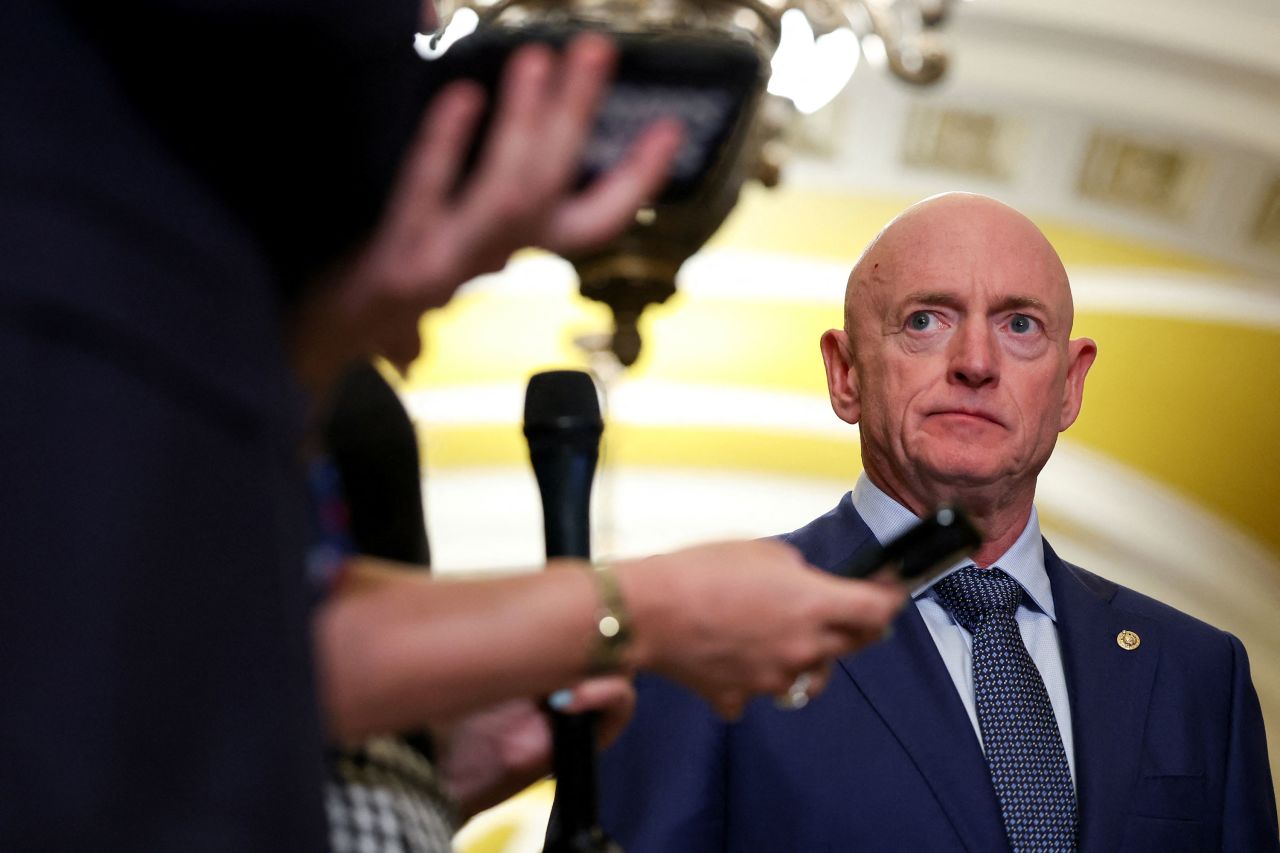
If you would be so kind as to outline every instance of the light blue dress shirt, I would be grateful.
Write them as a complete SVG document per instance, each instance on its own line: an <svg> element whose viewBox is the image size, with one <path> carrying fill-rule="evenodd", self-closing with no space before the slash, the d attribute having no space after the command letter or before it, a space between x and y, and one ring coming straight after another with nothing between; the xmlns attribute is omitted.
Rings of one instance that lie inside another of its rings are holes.
<svg viewBox="0 0 1280 853"><path fill-rule="evenodd" d="M1027 526L1008 551L993 563L1017 581L1024 590L1024 598L1015 615L1024 643L1044 682L1061 735L1072 777L1075 782L1075 765L1070 710L1050 583L1045 569L1043 546L1037 513L1033 507ZM912 590L912 597L956 686L980 742L982 735L977 715L972 664L972 637L940 602L932 587L940 577L923 586ZM878 488L863 473L855 486L852 495L853 505L881 545L903 533L918 521L917 517ZM942 577L973 562L966 559L956 563Z"/></svg>

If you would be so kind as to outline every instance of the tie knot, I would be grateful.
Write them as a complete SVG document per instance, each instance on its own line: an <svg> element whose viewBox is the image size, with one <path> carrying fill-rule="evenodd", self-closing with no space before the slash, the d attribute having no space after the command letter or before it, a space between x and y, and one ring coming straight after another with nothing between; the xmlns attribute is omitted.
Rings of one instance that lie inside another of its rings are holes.
<svg viewBox="0 0 1280 853"><path fill-rule="evenodd" d="M972 632L985 621L989 615L1014 613L1022 600L1022 588L1014 579L998 568L982 569L971 565L953 573L934 584L934 589L947 608L961 625Z"/></svg>

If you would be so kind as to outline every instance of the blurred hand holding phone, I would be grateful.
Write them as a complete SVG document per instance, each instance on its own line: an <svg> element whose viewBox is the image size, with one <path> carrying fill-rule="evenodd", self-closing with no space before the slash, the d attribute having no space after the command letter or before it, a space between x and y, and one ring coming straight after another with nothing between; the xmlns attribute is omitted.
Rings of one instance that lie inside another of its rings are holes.
<svg viewBox="0 0 1280 853"><path fill-rule="evenodd" d="M693 198L714 169L741 146L741 127L750 120L766 68L755 48L744 42L695 34L606 32L617 46L619 56L612 84L598 111L590 137L583 148L577 184L581 188L618 165L639 136L656 118L676 118L685 128L684 142L675 158L670 177L657 203L675 203ZM443 52L424 51L432 70L427 97L451 81L471 78L489 92L489 109L476 140L483 139L506 62L520 46L538 41L559 50L586 28L581 26L513 28L499 25L485 28L452 42ZM469 155L466 172L474 166L480 147L477 141Z"/></svg>

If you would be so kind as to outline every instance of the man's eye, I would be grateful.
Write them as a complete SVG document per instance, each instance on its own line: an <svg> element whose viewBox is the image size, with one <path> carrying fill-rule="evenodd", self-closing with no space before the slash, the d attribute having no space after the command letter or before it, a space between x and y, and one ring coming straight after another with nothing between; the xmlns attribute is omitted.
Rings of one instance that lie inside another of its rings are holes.
<svg viewBox="0 0 1280 853"><path fill-rule="evenodd" d="M1022 335L1031 333L1038 329L1038 324L1035 319L1023 314L1015 314L1011 319L1009 325L1010 329L1016 334Z"/></svg>
<svg viewBox="0 0 1280 853"><path fill-rule="evenodd" d="M908 326L911 330L918 331L928 331L936 325L936 319L932 313L925 311L912 312L908 319Z"/></svg>

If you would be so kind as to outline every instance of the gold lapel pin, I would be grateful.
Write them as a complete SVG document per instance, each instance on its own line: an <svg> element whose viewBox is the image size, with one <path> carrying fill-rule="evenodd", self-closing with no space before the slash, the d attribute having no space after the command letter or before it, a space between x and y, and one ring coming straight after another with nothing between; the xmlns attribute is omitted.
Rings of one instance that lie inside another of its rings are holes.
<svg viewBox="0 0 1280 853"><path fill-rule="evenodd" d="M1119 632L1116 638L1117 643L1123 650L1130 651L1137 649L1141 642L1139 635L1131 630L1126 629Z"/></svg>

